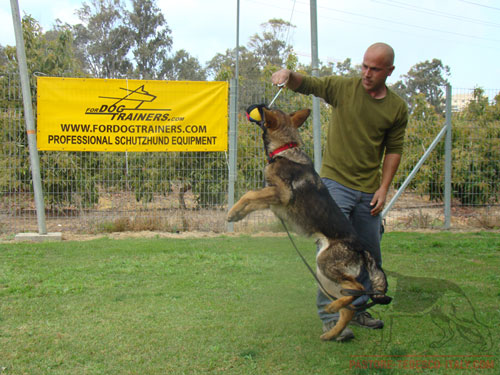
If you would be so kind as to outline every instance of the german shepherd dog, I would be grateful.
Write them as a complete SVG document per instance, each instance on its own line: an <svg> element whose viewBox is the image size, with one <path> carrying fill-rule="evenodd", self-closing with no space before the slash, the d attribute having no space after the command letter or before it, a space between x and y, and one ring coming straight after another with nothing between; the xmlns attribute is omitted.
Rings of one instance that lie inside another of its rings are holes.
<svg viewBox="0 0 500 375"><path fill-rule="evenodd" d="M374 303L388 304L392 298L385 295L387 288L387 280L383 271L376 263L370 254L362 248L349 221L332 198L306 153L299 148L302 143L298 129L305 121L310 113L309 109L300 110L289 115L279 110L271 110L263 107L260 125L263 131L263 139L269 162L265 168L265 175L267 186L259 190L246 192L228 213L228 221L232 222L241 220L251 212L270 208L279 218L289 223L301 234L317 237L319 249L316 259L316 274L320 289L333 300L324 310L329 313L339 312L340 317L335 326L321 336L321 340L330 340L338 336L355 315L355 309L351 303L360 295L370 293ZM374 290L368 293L356 279L363 267L367 270ZM346 295L345 290L350 290L350 295Z"/></svg>

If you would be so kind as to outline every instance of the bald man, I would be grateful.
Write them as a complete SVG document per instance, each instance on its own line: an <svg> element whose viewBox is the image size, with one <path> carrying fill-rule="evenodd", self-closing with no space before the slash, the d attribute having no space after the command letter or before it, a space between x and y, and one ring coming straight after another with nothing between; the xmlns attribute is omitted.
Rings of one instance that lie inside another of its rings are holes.
<svg viewBox="0 0 500 375"><path fill-rule="evenodd" d="M363 246L370 252L378 264L382 265L380 245L383 229L380 213L384 207L388 190L399 165L403 148L403 143L408 117L408 111L405 102L386 86L386 80L394 70L394 50L386 43L377 43L370 46L364 54L361 77L350 78L338 76L331 76L319 78L307 76L284 69L273 74L271 79L273 84L285 84L288 89L307 95L312 94L325 100L332 108L320 174L331 195L353 225ZM328 314L323 310L331 301L318 289L317 303L319 316L323 323L323 331L328 331L338 319L338 314ZM373 318L366 310L357 313L351 324L374 329L383 328L383 322ZM337 341L347 341L355 336L347 326L342 333L337 337ZM359 280L367 290L371 289L371 284L366 272L362 272ZM369 297L363 296L354 301L354 305L363 305Z"/></svg>

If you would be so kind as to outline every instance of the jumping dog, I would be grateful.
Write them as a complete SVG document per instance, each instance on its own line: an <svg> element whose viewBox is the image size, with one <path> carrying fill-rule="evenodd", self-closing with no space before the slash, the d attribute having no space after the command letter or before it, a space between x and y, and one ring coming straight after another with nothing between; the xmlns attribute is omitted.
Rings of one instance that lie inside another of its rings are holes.
<svg viewBox="0 0 500 375"><path fill-rule="evenodd" d="M355 308L351 303L360 295L369 294L374 303L389 304L392 298L385 295L387 288L387 280L383 271L376 263L372 256L361 246L351 224L330 195L308 156L300 147L302 142L298 129L305 121L311 112L307 108L290 114L260 106L261 121L255 121L262 127L264 146L269 162L265 168L266 187L245 193L228 213L228 222L239 221L252 212L258 210L271 209L276 216L292 225L300 233L317 238L319 249L316 259L316 279L322 291L333 300L324 310L329 313L339 312L340 317L335 326L321 336L321 340L330 340L338 336L355 315ZM373 291L365 291L364 287L356 280L363 267L367 270L373 287Z"/></svg>

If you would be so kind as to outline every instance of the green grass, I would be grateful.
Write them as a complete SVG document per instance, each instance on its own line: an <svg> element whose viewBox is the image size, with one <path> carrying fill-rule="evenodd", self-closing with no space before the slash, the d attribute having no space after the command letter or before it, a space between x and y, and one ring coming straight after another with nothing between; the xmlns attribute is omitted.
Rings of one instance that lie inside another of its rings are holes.
<svg viewBox="0 0 500 375"><path fill-rule="evenodd" d="M479 233L387 233L383 241L384 268L389 272L390 294L396 298L392 305L372 308L373 314L384 319L386 326L382 331L353 327L356 338L348 343L320 342L321 327L315 308L316 285L285 237L263 238L242 236L195 239L141 239L121 240L101 239L92 241L33 244L0 244L0 374L287 374L498 374L500 370L500 308L500 234L483 232ZM310 261L314 262L315 246L312 240L300 238L297 243ZM494 369L456 369L473 364L493 365ZM441 364L441 369L426 369L437 361Z"/></svg>

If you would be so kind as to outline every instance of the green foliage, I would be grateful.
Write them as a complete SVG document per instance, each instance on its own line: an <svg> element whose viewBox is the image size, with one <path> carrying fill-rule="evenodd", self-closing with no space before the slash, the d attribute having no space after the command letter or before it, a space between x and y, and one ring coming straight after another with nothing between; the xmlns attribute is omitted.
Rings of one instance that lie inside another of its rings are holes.
<svg viewBox="0 0 500 375"><path fill-rule="evenodd" d="M164 78L170 80L179 80L202 81L206 79L206 75L205 71L201 66L198 60L190 55L187 51L182 49L177 51L173 57L164 60L161 75Z"/></svg>
<svg viewBox="0 0 500 375"><path fill-rule="evenodd" d="M499 202L500 184L500 110L498 99L494 105L488 104L488 98L484 96L484 91L477 87L474 91L474 99L470 101L464 112L457 114L454 124L453 142L460 142L463 146L458 149L453 149L454 170L453 187L456 196L465 204L490 204Z"/></svg>
<svg viewBox="0 0 500 375"><path fill-rule="evenodd" d="M74 26L73 30L76 36L75 41L79 56L84 64L85 68L93 77L104 78L117 78L128 73L132 70L132 64L127 56L129 52L132 43L131 38L131 30L125 24L125 18L126 12L123 4L121 0L90 0L90 4L84 2L82 8L76 11L82 23Z"/></svg>
<svg viewBox="0 0 500 375"><path fill-rule="evenodd" d="M419 119L419 116L411 116L407 127L404 148L401 162L399 170L406 172L403 174L398 174L394 179L394 185L397 190L400 187L406 178L408 174L418 162L435 137L444 125L444 119L436 117L431 115L431 119L427 120ZM442 201L444 190L444 143L440 142L426 161L412 181L408 188L422 195L428 195L431 201ZM429 111L434 114L433 110L428 107Z"/></svg>
<svg viewBox="0 0 500 375"><path fill-rule="evenodd" d="M361 65L352 66L352 62L350 58L346 58L343 62L339 62L335 63L331 62L326 65L320 63L319 70L319 76L321 77L333 75L336 75L348 77L355 77L360 76L361 72ZM300 65L299 67L300 71L308 75L312 75L312 67L309 65Z"/></svg>
<svg viewBox="0 0 500 375"><path fill-rule="evenodd" d="M220 206L226 203L226 194L228 183L228 168L225 154L221 153L214 154L202 152L184 152L174 159L175 163L173 167L182 182L189 184L196 198L199 208Z"/></svg>
<svg viewBox="0 0 500 375"><path fill-rule="evenodd" d="M112 77L131 76L147 79L203 80L207 78L226 81L234 77L236 51L232 49L216 54L203 68L198 60L182 49L171 53L172 42L171 31L155 0L128 0L132 5L132 11L127 11L123 0L91 0L78 11L82 23L72 27L59 23L46 33L32 16L23 17L23 29L34 99L36 96L36 75ZM100 187L134 191L137 200L146 203L153 202L155 194L171 193L174 182L190 187L200 207L225 204L227 183L227 162L225 154L171 153L153 156L140 153L87 153L61 153L57 155L41 152L44 187L48 204L54 208L69 205L84 208L93 206L98 200ZM454 114L453 127L453 192L463 204L487 204L498 201L500 150L498 129L500 120L500 93L491 104L478 87L474 92L474 99L462 113ZM240 90L239 97L241 114L250 103L269 103L278 90L269 83L271 74L283 66L309 75L312 68L300 64L288 40L294 26L280 19L272 19L262 25L262 30L251 37L246 47L241 47L239 53ZM404 154L400 171L409 171L417 162L425 149L444 124L443 113L443 88L450 68L437 59L416 64L394 87L410 104L411 114ZM5 172L0 177L0 187L3 192L29 191L31 182L28 158L26 131L14 124L23 124L19 85L11 74L17 71L15 47L0 45L0 106L2 110L0 117L0 168ZM265 162L260 130L241 117L238 121L238 195L262 183ZM440 143L409 187L437 202L442 199L444 182L444 145ZM311 98L284 90L274 105L290 113L301 108L311 108ZM341 62L319 65L320 76L330 75L357 76L361 69L348 58ZM308 120L301 130L306 151L313 158L312 122ZM321 102L321 122L323 129L328 126L332 108ZM395 179L396 188L401 185L403 178L401 173Z"/></svg>
<svg viewBox="0 0 500 375"><path fill-rule="evenodd" d="M282 67L287 67L294 70L298 64L298 59L292 47L286 39L287 35L294 26L288 22L280 19L272 19L262 25L262 32L254 34L249 41L247 47L243 46L239 47L239 78L242 85L250 82L266 80L268 83L269 71L275 71ZM234 77L236 61L236 49L227 49L225 54L217 53L207 64L207 73L210 78L217 80L227 80Z"/></svg>
<svg viewBox="0 0 500 375"><path fill-rule="evenodd" d="M474 98L463 112L454 114L452 120L452 168L453 172L452 183L453 197L458 199L462 204L469 205L492 204L498 202L500 190L500 123L499 118L500 112L498 104L489 104L481 89L476 89ZM415 96L415 106L407 128L405 144L400 170L409 171L413 168L445 123L444 118L438 115L433 107L425 101L424 95ZM442 201L444 192L444 163L445 153L443 140L436 147L411 183L410 188L423 195L428 195L432 201ZM402 184L406 176L398 175L395 179L396 189Z"/></svg>
<svg viewBox="0 0 500 375"><path fill-rule="evenodd" d="M27 136L24 127L23 115L18 77L13 72L17 70L16 61L16 55L11 47L7 47L7 63L3 68L5 72L0 78L2 101L0 117L0 141L2 145L0 152L0 169L8 172L0 177L0 188L2 192L9 193L30 191L32 182L30 168ZM87 163L88 155L81 156L73 153L40 153L40 162L44 194L48 205L61 208L73 203L81 207L88 207L96 203L98 199L97 189L92 166ZM30 16L25 16L22 21L29 75L33 92L31 97L36 98L36 74L43 74L56 76L67 75L78 76L81 72L73 56L72 35L68 27L59 25L49 33L43 33L39 23Z"/></svg>
<svg viewBox="0 0 500 375"><path fill-rule="evenodd" d="M46 202L53 210L62 209L69 206L75 206L79 209L87 208L91 207L97 203L99 198L96 181L96 176L90 172L95 170L95 160L90 153L80 153L58 152L56 153L42 153L40 158L41 172L41 176L43 183L44 197Z"/></svg>
<svg viewBox="0 0 500 375"><path fill-rule="evenodd" d="M132 5L133 11L128 14L128 24L131 37L133 44L132 51L136 64L135 73L139 79L158 79L161 75L162 67L172 47L173 42L170 30L163 15L157 6L155 0L132 0Z"/></svg>
<svg viewBox="0 0 500 375"><path fill-rule="evenodd" d="M438 58L430 61L421 62L413 66L407 74L403 75L403 79L395 83L392 87L399 95L405 99L409 106L411 113L416 103L416 95L421 94L425 96L427 102L434 107L437 113L442 114L445 106L443 89L448 83L446 77L449 76L450 68L442 63Z"/></svg>
<svg viewBox="0 0 500 375"><path fill-rule="evenodd" d="M258 59L258 63L261 69L264 69L267 65L272 65L281 67L285 66L284 62L288 60L288 55L292 53L292 48L290 44L288 44L287 36L291 28L296 27L288 22L281 19L271 19L262 25L263 30L261 34L254 34L250 39L248 45L251 50L253 50Z"/></svg>

